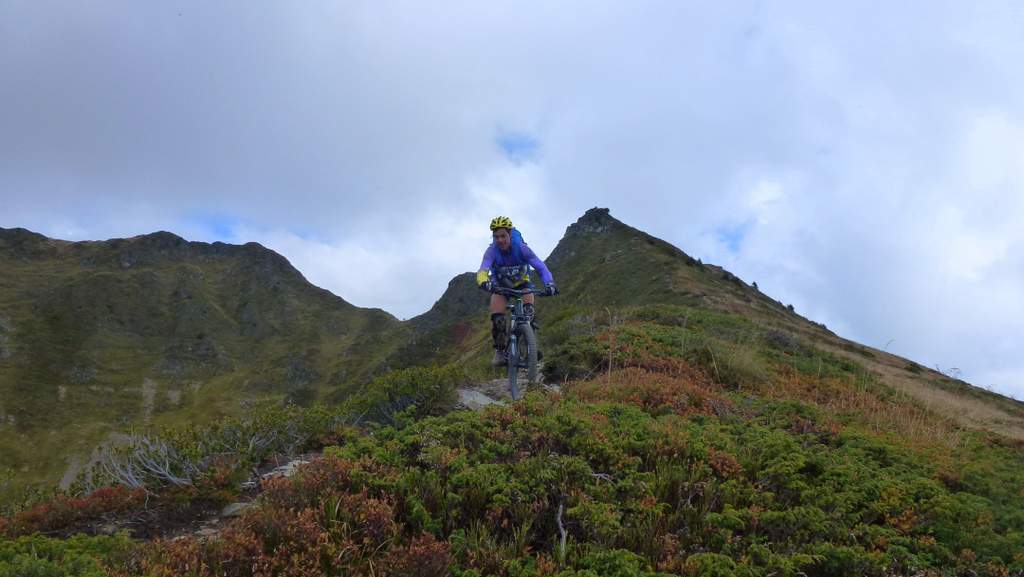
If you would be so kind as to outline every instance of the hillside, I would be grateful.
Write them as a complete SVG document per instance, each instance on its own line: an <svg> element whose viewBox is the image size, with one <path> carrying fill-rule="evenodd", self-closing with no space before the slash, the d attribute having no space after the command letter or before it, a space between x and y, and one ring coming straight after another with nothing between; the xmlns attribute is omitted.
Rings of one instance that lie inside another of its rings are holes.
<svg viewBox="0 0 1024 577"><path fill-rule="evenodd" d="M571 226L546 260L563 293L558 298L542 300L538 306L544 347L557 350L576 335L618 320L623 308L653 305L672 305L696 310L713 311L739 317L749 325L745 334L733 335L735 348L746 350L757 348L768 332L778 333L805 347L826 352L856 364L866 374L924 407L970 428L991 430L1018 439L1024 439L1024 403L954 379L904 358L844 339L821 325L809 320L720 267L700 262L669 243L627 225L611 216L607 209L592 208ZM453 278L448 289L430 311L410 321L413 325L431 326L429 348L418 352L438 362L475 362L482 366L490 333L486 321L486 297L474 296L469 274Z"/></svg>
<svg viewBox="0 0 1024 577"><path fill-rule="evenodd" d="M405 330L395 318L380 310L359 308L309 283L283 257L253 242L243 246L189 242L167 232L100 242L64 242L19 229L0 229L0 463L13 468L25 482L69 479L99 442L128 427L186 422L205 423L226 415L239 414L254 400L273 397L305 405L369 377L391 345Z"/></svg>
<svg viewBox="0 0 1024 577"><path fill-rule="evenodd" d="M429 311L403 324L381 310L361 309L309 283L284 258L254 243L242 246L188 242L168 232L100 242L61 242L21 229L0 229L0 425L8 432L0 441L0 461L15 469L23 482L70 480L95 445L126 427L186 421L200 423L244 411L247 404L270 397L303 404L340 401L375 373L387 368L458 360L486 373L486 296L474 288L471 274L458 275ZM803 343L854 361L891 387L968 427L982 427L1024 439L1024 409L1021 404L930 370L904 359L845 340L794 312L723 269L697 261L674 246L615 220L606 209L591 209L569 228L547 260L564 293L558 298L542 301L539 307L545 348L555 349L607 316L612 308L662 303L739 315L763 330L776 329L798 337Z"/></svg>
<svg viewBox="0 0 1024 577"><path fill-rule="evenodd" d="M22 398L52 428L59 415L106 434L120 423L147 425L121 439L69 491L22 496L0 507L0 575L235 576L324 575L568 577L938 575L1024 576L1024 449L1021 404L835 335L728 273L593 208L571 226L548 260L564 294L538 304L547 386L532 386L524 401L494 402L497 371L487 366L486 299L467 274L456 276L430 311L403 324L379 311L359 309L309 284L280 257L260 247L192 244L165 233L102 243L64 243L22 231L3 231L2 361L4 401ZM3 450L31 463L30 445L59 453L73 434L30 427L16 415ZM205 384L170 408L135 383L141 378L160 384L200 381ZM74 415L78 403L93 414Z"/></svg>
<svg viewBox="0 0 1024 577"><path fill-rule="evenodd" d="M339 402L384 369L456 361L487 375L487 296L476 289L469 273L455 277L430 311L403 323L380 310L358 308L308 282L283 257L254 243L242 246L188 242L168 232L97 242L65 242L19 229L0 229L0 428L0 461L15 470L20 483L68 481L88 460L93 447L130 427L192 422L200 425L228 415L239 415L261 399L281 399L292 403ZM847 341L803 317L718 266L702 263L675 247L612 218L607 209L592 209L570 226L547 260L563 292L558 298L543 300L538 306L544 348L554 354L548 365L548 378L565 379L568 372L558 351L604 324L620 322L627 309L659 304L715 311L744 318L751 327L733 347L751 345L769 331L783 332L806 346L847 359L894 390L965 427L987 429L1024 439L1024 404L953 379L896 356Z"/></svg>

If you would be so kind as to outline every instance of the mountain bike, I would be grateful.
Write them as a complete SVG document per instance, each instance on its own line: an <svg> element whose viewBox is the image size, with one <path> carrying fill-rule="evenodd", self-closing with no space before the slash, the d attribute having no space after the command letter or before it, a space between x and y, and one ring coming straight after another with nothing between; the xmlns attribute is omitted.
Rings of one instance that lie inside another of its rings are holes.
<svg viewBox="0 0 1024 577"><path fill-rule="evenodd" d="M532 325L533 315L526 313L522 297L528 294L547 296L546 291L534 289L516 289L497 287L493 291L507 298L506 308L510 313L509 320L506 324L506 363L510 393L513 400L522 398L518 385L519 369L526 369L527 383L535 383L537 379L537 369L538 353L537 338Z"/></svg>

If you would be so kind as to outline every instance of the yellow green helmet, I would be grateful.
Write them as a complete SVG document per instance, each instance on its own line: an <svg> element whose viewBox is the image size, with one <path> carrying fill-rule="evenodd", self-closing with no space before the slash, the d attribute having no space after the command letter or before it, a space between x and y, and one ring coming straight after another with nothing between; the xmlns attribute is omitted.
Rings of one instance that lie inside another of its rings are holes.
<svg viewBox="0 0 1024 577"><path fill-rule="evenodd" d="M490 230L494 231L499 228L505 228L510 230L514 227L511 219L505 216L498 216L491 220L490 225Z"/></svg>

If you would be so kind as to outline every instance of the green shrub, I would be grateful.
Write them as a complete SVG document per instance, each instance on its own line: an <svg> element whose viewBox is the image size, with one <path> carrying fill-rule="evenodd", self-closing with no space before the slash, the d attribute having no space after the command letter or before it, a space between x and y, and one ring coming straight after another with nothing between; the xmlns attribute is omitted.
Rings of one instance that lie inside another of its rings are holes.
<svg viewBox="0 0 1024 577"><path fill-rule="evenodd" d="M395 425L400 415L413 419L442 414L452 409L457 400L457 388L469 382L469 377L463 369L455 364L446 366L416 367L391 371L375 379L345 404L351 412L365 419Z"/></svg>
<svg viewBox="0 0 1024 577"><path fill-rule="evenodd" d="M79 535L65 539L56 539L40 536L22 537L13 541L0 541L0 577L104 577L109 574L106 568L124 565L134 545L125 534L114 536L87 537Z"/></svg>
<svg viewBox="0 0 1024 577"><path fill-rule="evenodd" d="M558 573L556 577L660 577L669 575L652 571L649 562L641 556L626 550L617 549L592 552L584 556L576 562L576 569Z"/></svg>

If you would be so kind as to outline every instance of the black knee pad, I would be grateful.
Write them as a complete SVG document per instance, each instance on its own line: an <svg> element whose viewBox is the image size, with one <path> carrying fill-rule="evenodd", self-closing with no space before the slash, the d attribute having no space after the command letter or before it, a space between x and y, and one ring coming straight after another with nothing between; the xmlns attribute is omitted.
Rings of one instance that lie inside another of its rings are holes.
<svg viewBox="0 0 1024 577"><path fill-rule="evenodd" d="M492 313L491 317L492 327L492 337L494 341L495 348L504 348L504 341L506 329L506 324L505 315L502 313Z"/></svg>

